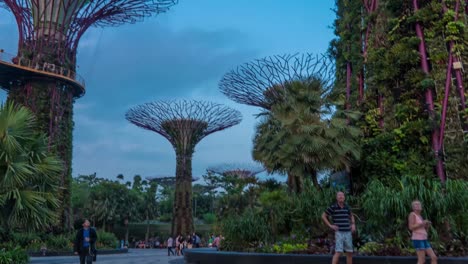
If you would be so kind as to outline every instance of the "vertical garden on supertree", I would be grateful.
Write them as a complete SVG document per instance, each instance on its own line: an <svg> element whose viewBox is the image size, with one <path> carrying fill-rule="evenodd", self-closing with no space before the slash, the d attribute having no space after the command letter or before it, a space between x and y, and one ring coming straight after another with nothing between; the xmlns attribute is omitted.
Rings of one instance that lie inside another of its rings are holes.
<svg viewBox="0 0 468 264"><path fill-rule="evenodd" d="M175 151L176 157L176 185L173 212L171 232L173 236L181 234L184 235L194 231L192 212L192 159L196 146L204 137L215 132L220 131L240 123L242 118L240 112L225 106L211 102L199 101L187 101L160 101L139 105L132 108L126 113L126 119L137 126L158 133L167 139L172 145Z"/></svg>
<svg viewBox="0 0 468 264"><path fill-rule="evenodd" d="M76 56L79 42L84 33L92 26L101 27L118 25L137 22L145 17L164 12L175 4L178 0L98 0L94 1L82 0L1 0L0 4L13 13L17 23L19 35L18 50L17 57L13 59L17 64L24 60L28 66L35 69L47 69L76 80ZM49 145L51 150L63 160L65 170L60 182L61 190L60 196L63 203L61 213L63 226L70 227L70 220L68 213L70 198L69 190L71 177L73 114L73 101L84 94L84 83L77 89L61 78L55 78L58 74L45 76L26 74L17 79L7 80L11 85L2 88L8 90L8 100L27 106L35 113L42 130L49 136Z"/></svg>
<svg viewBox="0 0 468 264"><path fill-rule="evenodd" d="M363 113L363 119L358 123L363 129L364 137L361 143L363 150L363 158L360 165L361 187L369 180L378 179L390 184L404 175L420 176L439 179L441 183L445 183L447 179L466 178L468 154L466 95L466 83L468 76L463 68L468 58L467 42L468 38L466 9L468 2L461 0L429 0L425 1L379 0L337 0L336 4L335 39L331 42L330 49L331 54L336 60L336 90L348 95L347 105ZM351 64L353 71L348 71Z"/></svg>

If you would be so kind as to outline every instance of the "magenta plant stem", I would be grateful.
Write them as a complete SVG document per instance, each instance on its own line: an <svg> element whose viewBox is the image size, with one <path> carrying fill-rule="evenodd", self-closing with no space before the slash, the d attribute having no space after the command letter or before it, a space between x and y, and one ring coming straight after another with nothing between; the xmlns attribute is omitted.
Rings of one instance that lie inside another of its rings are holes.
<svg viewBox="0 0 468 264"><path fill-rule="evenodd" d="M433 149L436 161L436 173L440 180L444 183L446 179L444 165L442 160L438 149L439 145L439 128L434 128L432 134L432 149ZM417 36L420 40L419 46L419 50L421 61L421 67L424 73L428 76L430 74L428 61L427 58L427 54L425 46L424 35L422 27L417 21L415 27ZM434 119L435 116L434 109L433 92L431 88L427 88L425 95L426 102L430 118ZM418 0L413 0L413 6L416 13L418 10Z"/></svg>

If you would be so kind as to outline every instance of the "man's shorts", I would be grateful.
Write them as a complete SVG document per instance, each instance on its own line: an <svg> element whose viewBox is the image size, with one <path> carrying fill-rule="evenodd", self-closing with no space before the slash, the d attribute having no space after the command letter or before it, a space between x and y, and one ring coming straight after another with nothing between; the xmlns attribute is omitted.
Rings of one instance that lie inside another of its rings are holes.
<svg viewBox="0 0 468 264"><path fill-rule="evenodd" d="M352 235L350 231L347 232L337 231L335 233L335 252L353 252Z"/></svg>
<svg viewBox="0 0 468 264"><path fill-rule="evenodd" d="M413 245L414 247L417 251L421 250L425 250L431 248L431 246L428 240L412 240Z"/></svg>

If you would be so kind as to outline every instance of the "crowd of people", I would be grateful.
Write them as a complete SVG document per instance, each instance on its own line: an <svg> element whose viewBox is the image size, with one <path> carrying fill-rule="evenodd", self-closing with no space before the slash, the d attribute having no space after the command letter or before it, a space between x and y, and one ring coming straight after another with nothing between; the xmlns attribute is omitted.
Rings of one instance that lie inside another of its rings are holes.
<svg viewBox="0 0 468 264"><path fill-rule="evenodd" d="M168 251L168 256L175 255L179 256L184 255L184 250L192 248L207 247L219 248L220 242L223 237L221 235L215 236L214 234L210 234L209 238L206 243L202 243L202 240L198 234L194 233L191 235L183 236L179 234L178 236L174 238L171 236L167 239L166 244Z"/></svg>

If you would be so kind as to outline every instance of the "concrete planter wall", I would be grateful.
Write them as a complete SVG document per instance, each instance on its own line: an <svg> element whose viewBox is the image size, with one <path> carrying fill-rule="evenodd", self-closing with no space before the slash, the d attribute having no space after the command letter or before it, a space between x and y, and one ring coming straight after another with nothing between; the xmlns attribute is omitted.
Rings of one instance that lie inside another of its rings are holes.
<svg viewBox="0 0 468 264"><path fill-rule="evenodd" d="M46 256L44 257L51 256L74 256L74 252L72 251L64 251L60 252L56 251L46 251L45 255L44 256L42 252L28 252L28 255L31 257L39 257ZM102 255L117 254L128 253L128 249L99 250L98 248L98 251L97 256Z"/></svg>
<svg viewBox="0 0 468 264"><path fill-rule="evenodd" d="M209 249L193 249L184 251L185 264L215 264L219 263L228 264L308 264L312 263L317 264L330 264L332 256L330 255L310 255L288 254L275 254L253 253L231 252L222 252ZM374 264L378 263L387 264L415 264L417 261L416 257L411 257L371 256L353 256L353 264ZM441 264L468 264L468 257L440 257L438 263ZM340 263L346 263L345 257L341 258ZM430 263L429 257L426 263Z"/></svg>

